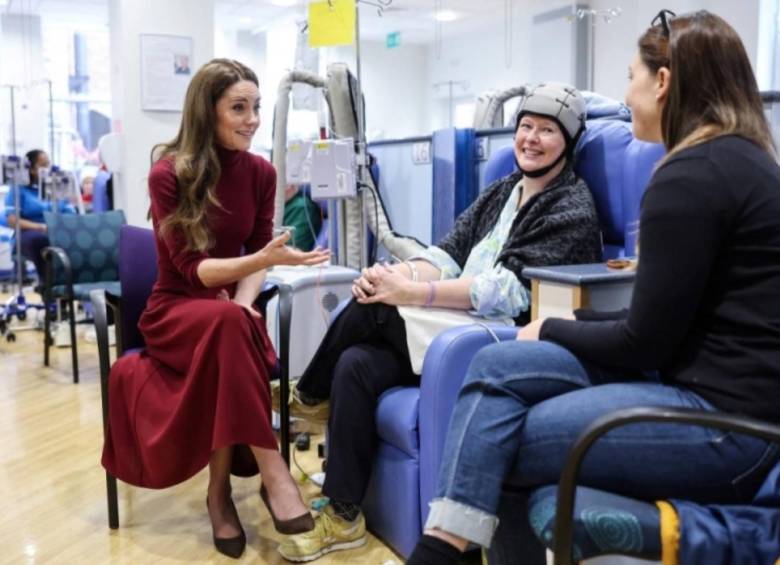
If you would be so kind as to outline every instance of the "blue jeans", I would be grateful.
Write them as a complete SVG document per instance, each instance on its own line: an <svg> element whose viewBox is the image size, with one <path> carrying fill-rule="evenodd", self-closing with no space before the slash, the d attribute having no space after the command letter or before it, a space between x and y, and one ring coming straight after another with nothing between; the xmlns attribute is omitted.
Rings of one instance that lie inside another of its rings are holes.
<svg viewBox="0 0 780 565"><path fill-rule="evenodd" d="M631 382L600 368L587 365L565 349L550 342L504 342L481 349L471 363L454 410L445 446L436 497L425 527L443 529L485 547L491 547L491 563L511 563L523 554L523 564L544 563L544 550L529 526L525 506L528 493L536 487L557 483L568 449L585 427L600 416L617 409L638 406L680 407L714 411L713 405L687 389L662 384L653 376L634 376ZM694 426L649 423L629 425L612 431L598 441L586 457L579 476L579 484L647 500L675 497L701 501L737 502L750 500L773 461L776 448L761 440Z"/></svg>

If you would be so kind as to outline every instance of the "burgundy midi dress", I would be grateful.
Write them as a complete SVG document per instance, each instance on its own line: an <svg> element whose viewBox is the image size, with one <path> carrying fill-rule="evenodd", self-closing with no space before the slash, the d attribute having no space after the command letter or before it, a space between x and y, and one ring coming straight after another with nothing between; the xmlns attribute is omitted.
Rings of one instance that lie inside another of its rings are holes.
<svg viewBox="0 0 780 565"><path fill-rule="evenodd" d="M206 289L196 274L199 263L206 258L230 258L261 249L271 240L276 174L272 166L260 157L241 151L218 149L222 171L216 192L221 207L209 209L209 224L215 245L206 252L187 251L181 232L160 237L159 222L175 210L179 197L172 161L164 158L153 165L148 179L158 259L158 278L138 324L147 349L121 357L112 368L109 381L109 424L102 457L103 467L122 481L143 487L162 488L184 481L206 466L213 450L228 446L242 446L234 451L233 473L252 475L258 471L247 445L278 449L271 425L269 375L277 360L266 332L264 320L255 319L238 304L215 298L223 288L233 297L236 285Z"/></svg>

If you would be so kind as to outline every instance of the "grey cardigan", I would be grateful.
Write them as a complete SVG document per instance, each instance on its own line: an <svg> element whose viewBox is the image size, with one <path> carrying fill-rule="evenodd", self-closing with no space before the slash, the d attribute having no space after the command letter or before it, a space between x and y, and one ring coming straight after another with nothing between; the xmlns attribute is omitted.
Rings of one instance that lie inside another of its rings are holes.
<svg viewBox="0 0 780 565"><path fill-rule="evenodd" d="M527 288L531 284L522 278L521 271L526 266L542 266L599 262L602 258L601 235L594 203L590 192L584 181L576 176L571 166L567 165L545 190L534 196L519 210L497 262L513 272ZM471 251L494 227L514 187L522 179L522 173L516 172L497 181L487 188L457 219L452 229L437 245L446 252L463 268ZM518 324L528 322L529 313L525 312L515 319Z"/></svg>

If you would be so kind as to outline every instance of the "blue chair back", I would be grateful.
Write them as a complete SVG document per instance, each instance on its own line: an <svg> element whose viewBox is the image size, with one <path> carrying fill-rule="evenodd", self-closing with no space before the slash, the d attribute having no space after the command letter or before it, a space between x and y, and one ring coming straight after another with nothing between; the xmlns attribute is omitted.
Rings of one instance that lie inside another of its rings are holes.
<svg viewBox="0 0 780 565"><path fill-rule="evenodd" d="M586 182L592 191L602 231L605 259L635 255L638 230L639 210L642 195L649 182L656 164L665 152L663 145L639 141L633 137L631 123L613 120L590 120L578 144L575 159L575 170Z"/></svg>
<svg viewBox="0 0 780 565"><path fill-rule="evenodd" d="M517 164L514 152L514 144L499 148L493 152L485 165L483 177L482 190L492 184L496 181L517 171Z"/></svg>
<svg viewBox="0 0 780 565"><path fill-rule="evenodd" d="M70 259L74 284L118 281L119 233L121 226L125 224L125 217L123 211L113 211L108 213L82 215L46 212L44 216L47 227L47 232L51 246L62 248ZM53 284L63 284L62 268L56 268Z"/></svg>
<svg viewBox="0 0 780 565"><path fill-rule="evenodd" d="M631 124L625 121L596 119L589 120L575 151L575 172L586 181L592 192L602 231L604 248L604 259L634 255L637 241L639 210L642 195L651 177L656 164L665 152L663 145L641 141L634 138ZM505 146L495 151L485 166L483 187L493 182L517 170L513 146Z"/></svg>
<svg viewBox="0 0 780 565"><path fill-rule="evenodd" d="M111 178L111 174L105 171L101 170L97 174L94 180L93 189L92 212L105 212L111 210L111 205L108 192L108 185Z"/></svg>

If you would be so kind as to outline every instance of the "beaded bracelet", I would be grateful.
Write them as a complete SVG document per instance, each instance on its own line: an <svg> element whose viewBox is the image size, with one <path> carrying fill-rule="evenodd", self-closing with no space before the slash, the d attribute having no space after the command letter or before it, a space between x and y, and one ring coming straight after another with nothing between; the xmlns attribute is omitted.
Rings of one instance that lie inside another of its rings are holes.
<svg viewBox="0 0 780 565"><path fill-rule="evenodd" d="M413 262L409 261L405 261L404 263L409 267L411 274L412 278L410 279L414 282L417 282L419 279L419 275L418 270L416 266Z"/></svg>
<svg viewBox="0 0 780 565"><path fill-rule="evenodd" d="M436 296L436 286L433 281L427 281L429 286L429 292L428 296L424 305L426 307L430 307L434 303Z"/></svg>

